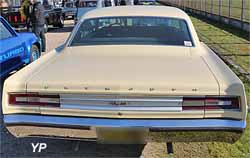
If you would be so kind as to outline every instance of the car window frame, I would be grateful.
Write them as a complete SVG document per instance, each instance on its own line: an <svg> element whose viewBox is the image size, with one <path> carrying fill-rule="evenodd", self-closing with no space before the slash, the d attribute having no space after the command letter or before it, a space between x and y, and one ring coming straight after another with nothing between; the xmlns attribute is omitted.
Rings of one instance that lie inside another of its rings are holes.
<svg viewBox="0 0 250 158"><path fill-rule="evenodd" d="M137 17L141 17L156 18L167 18L179 20L183 20L187 27L188 33L189 34L192 45L193 46L187 46L190 47L196 47L196 46L192 32L188 22L185 18L172 17L158 16L107 16L103 17L99 17L89 18L81 19L78 24L72 32L68 39L67 38L66 45L68 47L75 47L71 45L74 38L77 33L78 29L80 28L82 23L87 20L103 19L110 18L117 18L121 17L122 18ZM162 45L165 46L178 46L176 45ZM180 44L180 47L188 47L186 46L181 46ZM89 46L87 45L81 45L84 46ZM133 45L132 43L131 45Z"/></svg>
<svg viewBox="0 0 250 158"><path fill-rule="evenodd" d="M12 36L7 38L0 39L1 40L9 39L15 37L17 37L17 34L7 22L2 18L0 18L0 21L6 29L10 32Z"/></svg>

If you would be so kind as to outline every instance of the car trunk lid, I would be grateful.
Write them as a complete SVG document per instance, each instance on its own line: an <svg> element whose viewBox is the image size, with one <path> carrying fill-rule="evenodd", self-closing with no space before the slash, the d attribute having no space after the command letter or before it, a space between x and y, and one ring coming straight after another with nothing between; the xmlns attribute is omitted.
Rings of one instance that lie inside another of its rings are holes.
<svg viewBox="0 0 250 158"><path fill-rule="evenodd" d="M219 95L219 88L218 83L206 64L201 57L190 55L190 48L186 47L164 46L85 46L81 47L70 47L61 52L56 59L31 77L27 84L27 91L30 92L34 91L60 93L101 93L124 94L128 93L132 94L177 95Z"/></svg>

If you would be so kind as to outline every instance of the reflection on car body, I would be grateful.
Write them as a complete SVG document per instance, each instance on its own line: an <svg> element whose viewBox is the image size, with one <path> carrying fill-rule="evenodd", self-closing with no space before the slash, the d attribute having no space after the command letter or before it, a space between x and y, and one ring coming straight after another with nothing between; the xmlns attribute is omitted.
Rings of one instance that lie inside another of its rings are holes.
<svg viewBox="0 0 250 158"><path fill-rule="evenodd" d="M17 137L36 136L57 137L75 139L94 139L101 142L124 143L144 143L150 141L191 141L185 134L196 131L191 136L192 140L200 136L199 141L209 141L204 139L219 138L224 141L232 141L231 135L240 136L246 126L247 107L244 86L238 77L206 45L200 42L190 19L187 14L177 8L157 6L128 6L123 7L112 7L97 9L86 13L78 23L65 44L42 57L37 62L33 63L6 80L3 92L3 106L4 122L10 132ZM180 132L181 136L171 135L170 131ZM209 132L209 137L204 137L203 134ZM197 132L202 130L207 132Z"/></svg>

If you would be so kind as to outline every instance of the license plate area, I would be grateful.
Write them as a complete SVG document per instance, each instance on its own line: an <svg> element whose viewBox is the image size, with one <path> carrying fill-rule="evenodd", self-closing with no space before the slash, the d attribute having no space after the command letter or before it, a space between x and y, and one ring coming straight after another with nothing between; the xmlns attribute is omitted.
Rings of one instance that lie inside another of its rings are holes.
<svg viewBox="0 0 250 158"><path fill-rule="evenodd" d="M97 129L96 127L97 139L101 144L103 142L113 144L121 143L124 144L145 144L146 142L146 136L147 136L149 131L148 129L140 128L114 128L98 127Z"/></svg>

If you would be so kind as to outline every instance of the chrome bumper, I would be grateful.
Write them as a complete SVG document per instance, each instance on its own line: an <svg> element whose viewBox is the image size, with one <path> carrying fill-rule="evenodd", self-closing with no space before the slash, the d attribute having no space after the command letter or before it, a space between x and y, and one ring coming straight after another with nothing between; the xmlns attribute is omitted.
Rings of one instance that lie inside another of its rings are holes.
<svg viewBox="0 0 250 158"><path fill-rule="evenodd" d="M242 134L242 132L246 126L246 122L237 120L209 119L165 119L167 120L159 119L116 119L94 118L70 117L55 116L35 115L10 114L8 115L4 115L4 122L7 128L14 136L19 137L35 136L44 137L50 137L68 139L75 139L96 140L101 142L127 143L141 142L158 141L172 142L189 141L218 141L235 142Z"/></svg>

